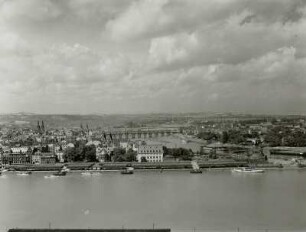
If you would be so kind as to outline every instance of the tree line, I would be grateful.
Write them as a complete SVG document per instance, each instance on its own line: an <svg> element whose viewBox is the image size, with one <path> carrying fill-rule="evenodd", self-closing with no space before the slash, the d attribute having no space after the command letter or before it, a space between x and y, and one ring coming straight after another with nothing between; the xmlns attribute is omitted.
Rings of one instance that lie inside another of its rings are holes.
<svg viewBox="0 0 306 232"><path fill-rule="evenodd" d="M290 128L282 126L277 126L268 131L268 132L265 137L265 142L271 146L283 146L298 147L302 147L306 146L306 135L303 131L299 130L293 130Z"/></svg>
<svg viewBox="0 0 306 232"><path fill-rule="evenodd" d="M93 162L97 161L96 156L96 149L95 145L91 144L93 145L86 146L86 143L82 141L76 141L74 145L74 147L68 147L64 152L64 158L65 162L76 162L80 161Z"/></svg>
<svg viewBox="0 0 306 232"><path fill-rule="evenodd" d="M227 130L229 131L224 131L221 133L216 133L208 131L209 132L201 132L196 136L201 139L206 140L209 142L219 142L223 143L240 144L247 142L247 139L257 139L259 142L259 135L258 133L253 131L254 132L248 133L243 131L237 130Z"/></svg>

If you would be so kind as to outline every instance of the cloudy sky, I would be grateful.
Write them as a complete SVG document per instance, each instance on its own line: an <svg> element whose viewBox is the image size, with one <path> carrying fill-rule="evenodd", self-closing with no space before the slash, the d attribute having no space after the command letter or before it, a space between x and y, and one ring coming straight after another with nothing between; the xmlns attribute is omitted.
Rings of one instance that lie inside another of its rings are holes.
<svg viewBox="0 0 306 232"><path fill-rule="evenodd" d="M16 112L55 113L136 113L165 112L201 112L205 111L263 113L306 113L306 1L291 0L131 0L0 0L0 113Z"/></svg>

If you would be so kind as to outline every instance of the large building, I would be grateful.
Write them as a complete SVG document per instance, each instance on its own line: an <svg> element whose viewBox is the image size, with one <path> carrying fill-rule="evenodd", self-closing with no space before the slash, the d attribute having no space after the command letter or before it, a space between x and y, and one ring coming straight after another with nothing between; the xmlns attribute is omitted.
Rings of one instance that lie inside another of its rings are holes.
<svg viewBox="0 0 306 232"><path fill-rule="evenodd" d="M5 164L31 164L31 157L32 149L28 147L13 147L9 150L11 151L7 154L2 155L2 163Z"/></svg>
<svg viewBox="0 0 306 232"><path fill-rule="evenodd" d="M139 145L137 153L137 158L138 162L146 162L144 161L151 162L163 162L163 149L162 145Z"/></svg>
<svg viewBox="0 0 306 232"><path fill-rule="evenodd" d="M54 154L50 152L46 153L36 152L36 153L32 155L32 164L55 164L56 162L56 155L54 155Z"/></svg>

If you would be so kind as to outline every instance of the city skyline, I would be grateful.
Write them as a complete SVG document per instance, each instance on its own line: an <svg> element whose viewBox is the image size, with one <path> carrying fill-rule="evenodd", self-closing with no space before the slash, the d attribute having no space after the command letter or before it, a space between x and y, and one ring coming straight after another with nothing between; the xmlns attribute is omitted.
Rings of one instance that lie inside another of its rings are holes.
<svg viewBox="0 0 306 232"><path fill-rule="evenodd" d="M0 0L0 113L31 112L45 114L122 114L145 113L232 112L267 114L305 114L306 98L305 90L306 57L306 1L269 0L260 2L236 0L217 1L149 0L140 1L118 0L57 1L53 0L6 1Z"/></svg>

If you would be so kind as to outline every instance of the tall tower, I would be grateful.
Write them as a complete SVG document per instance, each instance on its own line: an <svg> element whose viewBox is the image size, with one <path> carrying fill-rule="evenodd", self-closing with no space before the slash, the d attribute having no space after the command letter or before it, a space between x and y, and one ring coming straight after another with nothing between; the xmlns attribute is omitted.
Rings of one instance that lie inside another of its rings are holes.
<svg viewBox="0 0 306 232"><path fill-rule="evenodd" d="M41 133L41 128L38 120L37 123L37 127L38 133Z"/></svg>
<svg viewBox="0 0 306 232"><path fill-rule="evenodd" d="M44 133L45 132L44 121L42 121L41 126L42 133Z"/></svg>

